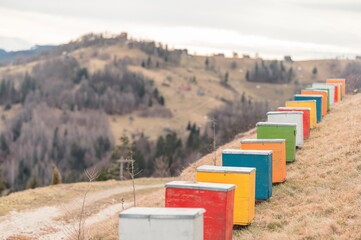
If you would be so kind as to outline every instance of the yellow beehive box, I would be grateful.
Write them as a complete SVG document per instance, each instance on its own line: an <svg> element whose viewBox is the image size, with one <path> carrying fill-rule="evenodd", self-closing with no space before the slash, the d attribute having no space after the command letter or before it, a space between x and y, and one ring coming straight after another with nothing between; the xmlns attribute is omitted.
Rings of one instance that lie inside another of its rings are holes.
<svg viewBox="0 0 361 240"><path fill-rule="evenodd" d="M310 111L310 128L312 129L316 127L317 121L317 115L316 101L314 100L306 100L304 101L288 101L285 103L285 107L295 107L308 108L312 109Z"/></svg>
<svg viewBox="0 0 361 240"><path fill-rule="evenodd" d="M234 212L233 221L234 225L248 225L252 222L254 218L255 208L255 180L256 168L235 167L231 167L215 166L204 165L197 168L196 181L201 182L219 183L228 184L235 184L236 186L234 200Z"/></svg>

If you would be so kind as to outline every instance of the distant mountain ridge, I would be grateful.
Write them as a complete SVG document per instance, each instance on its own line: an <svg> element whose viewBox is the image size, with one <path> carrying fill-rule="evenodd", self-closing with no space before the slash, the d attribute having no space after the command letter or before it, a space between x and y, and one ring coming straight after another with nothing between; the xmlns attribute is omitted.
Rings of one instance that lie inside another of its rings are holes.
<svg viewBox="0 0 361 240"><path fill-rule="evenodd" d="M7 51L3 49L0 49L0 63L4 63L13 61L20 57L26 56L30 56L36 54L40 52L49 50L55 47L54 45L35 45L35 46L27 50L11 51Z"/></svg>

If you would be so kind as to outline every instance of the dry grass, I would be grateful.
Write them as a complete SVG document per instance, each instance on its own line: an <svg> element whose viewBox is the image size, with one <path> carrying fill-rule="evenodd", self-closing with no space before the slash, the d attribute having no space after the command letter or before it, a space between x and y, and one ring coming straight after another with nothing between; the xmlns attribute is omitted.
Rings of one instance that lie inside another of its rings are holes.
<svg viewBox="0 0 361 240"><path fill-rule="evenodd" d="M361 125L356 123L361 119L361 110L358 106L361 102L361 94L353 97L347 97L344 102L335 106L330 113L318 126L312 133L302 149L297 152L297 161L287 166L287 182L273 187L273 196L270 200L257 205L255 222L247 228L234 232L234 239L358 239L361 235L361 196L361 188L358 184L361 180L361 152L360 148L361 140Z"/></svg>
<svg viewBox="0 0 361 240"><path fill-rule="evenodd" d="M80 196L84 191L88 183L84 182L79 183L69 184L62 184L28 190L14 193L8 196L0 198L0 216L4 216L11 211L17 211L33 209L44 206L56 206L67 202L71 200ZM128 181L119 181L112 180L104 182L93 182L89 192L97 192L112 189L115 187L130 186L132 182ZM169 179L155 178L141 178L136 180L136 185L149 185L160 184L165 182Z"/></svg>
<svg viewBox="0 0 361 240"><path fill-rule="evenodd" d="M297 161L287 165L287 181L283 184L275 185L273 189L273 196L270 200L256 204L256 218L252 225L234 231L234 239L357 239L361 238L361 188L359 184L361 180L361 127L358 123L361 119L361 110L358 106L361 102L361 95L347 97L343 102L334 106L331 111L311 134L302 149L297 151ZM193 164L183 172L180 178L186 180L195 180L195 167L205 164L212 164L213 154L209 154ZM143 197L145 206L162 207L164 203L164 190L159 190ZM255 137L255 129L240 135L233 141L217 149L217 164L221 163L221 150L225 148L239 148L239 140L243 138ZM114 217L108 224L108 233L99 236L108 236L104 239L116 239L118 218Z"/></svg>

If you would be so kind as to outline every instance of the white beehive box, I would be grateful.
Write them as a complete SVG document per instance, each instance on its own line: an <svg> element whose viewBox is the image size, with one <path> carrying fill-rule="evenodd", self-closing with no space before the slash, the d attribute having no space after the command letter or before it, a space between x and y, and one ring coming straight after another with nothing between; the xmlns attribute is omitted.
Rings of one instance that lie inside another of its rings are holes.
<svg viewBox="0 0 361 240"><path fill-rule="evenodd" d="M201 208L146 208L136 207L124 211L119 214L119 240L170 240L168 239L177 240L203 240L203 231L204 233L203 224L204 214L205 210Z"/></svg>
<svg viewBox="0 0 361 240"><path fill-rule="evenodd" d="M329 89L329 99L330 105L333 105L334 103L335 86L330 85L332 84L322 83L313 83L312 86L312 88L322 88Z"/></svg>
<svg viewBox="0 0 361 240"><path fill-rule="evenodd" d="M284 123L292 123L296 124L296 146L298 147L302 147L304 142L303 131L303 113L301 112L268 112L267 115L267 122Z"/></svg>

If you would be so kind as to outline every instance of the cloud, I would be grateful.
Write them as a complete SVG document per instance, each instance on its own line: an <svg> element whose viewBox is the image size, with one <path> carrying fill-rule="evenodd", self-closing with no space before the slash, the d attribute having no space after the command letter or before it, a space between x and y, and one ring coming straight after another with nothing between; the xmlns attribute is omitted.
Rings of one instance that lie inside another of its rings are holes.
<svg viewBox="0 0 361 240"><path fill-rule="evenodd" d="M18 50L27 49L33 46L33 44L23 39L18 38L4 37L0 36L0 49L3 49L7 51L14 51Z"/></svg>
<svg viewBox="0 0 361 240"><path fill-rule="evenodd" d="M288 52L300 52L303 46L308 46L309 52L319 49L333 53L348 54L350 50L354 52L361 51L359 44L361 40L361 26L354 24L361 21L361 15L354 11L337 10L340 6L346 9L359 6L356 1L324 0L313 1L309 0L280 0L276 1L262 0L229 0L225 1L193 0L174 1L164 0L147 1L143 0L122 1L114 0L61 0L44 1L40 0L1 0L0 15L0 21L11 23L6 27L0 29L0 35L23 38L35 43L59 43L76 38L80 35L89 32L101 32L108 31L113 32L128 31L131 35L142 36L173 44L185 45L202 42L205 48L215 48L214 44L207 41L215 38L219 35L230 36L224 32L231 32L240 37L230 38L223 37L223 43L219 43L216 48L236 45L246 51L259 51L273 52L278 51L279 55L285 54L286 50L271 43L278 42L291 43ZM180 36L190 40L185 43L178 43L177 39L169 40L170 35ZM204 36L203 31L213 30L211 35ZM269 39L261 44L254 44L260 39ZM189 29L198 29L190 32ZM313 49L312 44L317 47ZM178 29L179 33L173 30Z"/></svg>

